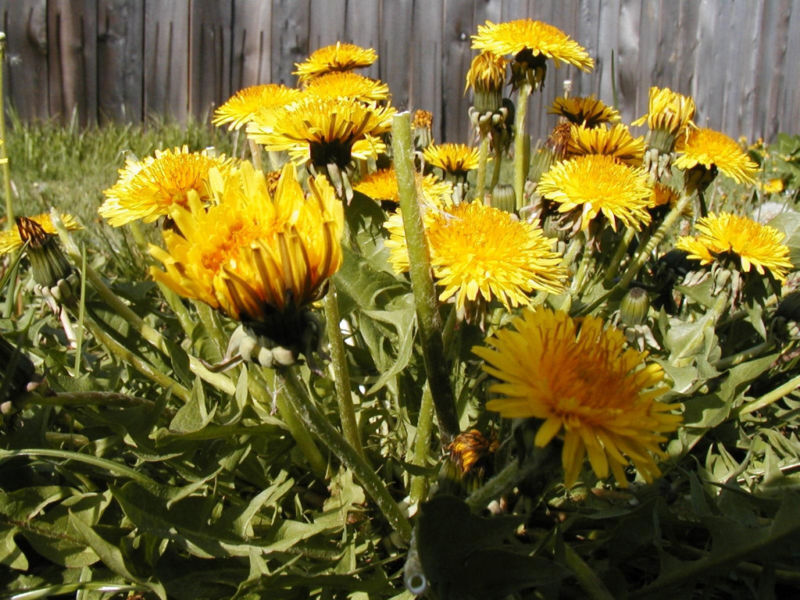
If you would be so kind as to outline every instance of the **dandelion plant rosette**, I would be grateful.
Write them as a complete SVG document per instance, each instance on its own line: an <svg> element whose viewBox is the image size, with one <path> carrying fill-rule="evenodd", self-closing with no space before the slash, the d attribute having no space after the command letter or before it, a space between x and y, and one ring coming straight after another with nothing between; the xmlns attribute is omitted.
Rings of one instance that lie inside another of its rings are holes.
<svg viewBox="0 0 800 600"><path fill-rule="evenodd" d="M625 335L594 316L574 320L563 312L528 308L507 327L496 332L485 345L473 348L474 352L486 361L484 370L499 381L488 388L496 397L486 402L486 408L506 418L531 418L541 421L534 440L535 446L544 447L558 436L563 440L562 457L566 487L570 487L577 481L586 455L596 476L603 480L611 474L622 487L629 485L625 470L631 463L648 483L661 474L656 459L666 457L660 445L667 440L666 434L676 430L682 420L680 414L673 414L681 405L659 402L659 398L668 390L661 366L647 360L647 353L626 347Z"/></svg>

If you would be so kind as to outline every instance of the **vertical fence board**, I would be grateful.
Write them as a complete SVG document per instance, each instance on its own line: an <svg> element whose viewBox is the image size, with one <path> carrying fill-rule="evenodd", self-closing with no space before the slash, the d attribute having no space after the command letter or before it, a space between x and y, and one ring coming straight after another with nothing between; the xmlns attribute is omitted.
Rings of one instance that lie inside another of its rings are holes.
<svg viewBox="0 0 800 600"><path fill-rule="evenodd" d="M143 117L143 46L144 6L140 0L98 0L97 66L98 78L98 116L101 123L107 120L119 122L140 121Z"/></svg>
<svg viewBox="0 0 800 600"><path fill-rule="evenodd" d="M375 48L379 54L378 77L390 86L393 104L400 110L410 109L410 74L415 56L419 51L412 37L412 12L413 0L381 0L380 9L379 48Z"/></svg>
<svg viewBox="0 0 800 600"><path fill-rule="evenodd" d="M97 0L50 0L47 9L49 100L51 114L64 119L76 118L81 125L97 122L97 84L96 49L97 27Z"/></svg>
<svg viewBox="0 0 800 600"><path fill-rule="evenodd" d="M442 46L444 23L443 3L421 1L413 2L412 30L414 37L411 42L414 49L409 65L411 69L409 80L409 102L412 108L430 111L434 114L433 135L437 142L441 142L443 132L442 125L444 118L442 101L443 93L442 79L443 75L443 59Z"/></svg>
<svg viewBox="0 0 800 600"><path fill-rule="evenodd" d="M296 76L292 72L296 70L295 64L301 62L309 56L309 29L310 5L308 0L273 0L272 43L271 49L273 58L272 63L272 82L293 86L296 81Z"/></svg>
<svg viewBox="0 0 800 600"><path fill-rule="evenodd" d="M146 116L161 115L184 122L188 117L189 77L189 23L190 5L189 0L146 0L145 7L144 58L145 69L144 76L144 111Z"/></svg>
<svg viewBox="0 0 800 600"><path fill-rule="evenodd" d="M7 104L12 107L23 121L48 118L50 114L48 87L48 53L46 0L3 0L0 4L0 12L3 30L7 37L6 53L7 57L4 73L4 87Z"/></svg>
<svg viewBox="0 0 800 600"><path fill-rule="evenodd" d="M468 117L469 99L464 93L465 77L470 65L472 56L470 35L476 30L473 18L473 3L469 0L449 0L445 5L443 43L442 47L443 73L442 85L443 91L442 110L440 119L443 139L448 140L467 141L470 137L470 126Z"/></svg>
<svg viewBox="0 0 800 600"><path fill-rule="evenodd" d="M230 78L232 14L232 0L192 0L190 7L190 43L189 80L190 89L188 113L206 121L215 107L231 95Z"/></svg>
<svg viewBox="0 0 800 600"><path fill-rule="evenodd" d="M308 54L319 48L336 43L338 41L351 42L351 39L344 39L347 0L329 0L323 3L316 3L309 13L308 36Z"/></svg>
<svg viewBox="0 0 800 600"><path fill-rule="evenodd" d="M378 62L382 60L379 46L380 16L380 4L374 0L348 0L346 4L343 33L344 39L360 46L374 49L379 53L378 61L368 68L359 70L359 73L369 77L379 78L379 67Z"/></svg>
<svg viewBox="0 0 800 600"><path fill-rule="evenodd" d="M259 0L234 0L232 22L231 89L232 93L249 86L272 82L272 3Z"/></svg>

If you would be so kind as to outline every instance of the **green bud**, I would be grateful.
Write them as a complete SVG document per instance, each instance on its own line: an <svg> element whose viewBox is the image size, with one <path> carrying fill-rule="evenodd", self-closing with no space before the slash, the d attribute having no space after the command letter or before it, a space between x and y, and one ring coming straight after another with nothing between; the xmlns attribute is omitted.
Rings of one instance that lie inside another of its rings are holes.
<svg viewBox="0 0 800 600"><path fill-rule="evenodd" d="M650 305L649 297L644 289L639 287L632 287L626 294L620 305L620 316L622 323L628 326L634 326L644 323L647 317Z"/></svg>

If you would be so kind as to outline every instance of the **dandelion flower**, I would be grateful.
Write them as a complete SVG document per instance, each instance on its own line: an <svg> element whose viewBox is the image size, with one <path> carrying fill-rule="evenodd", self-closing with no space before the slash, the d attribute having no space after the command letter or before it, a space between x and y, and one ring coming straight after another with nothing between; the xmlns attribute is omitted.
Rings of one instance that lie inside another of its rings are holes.
<svg viewBox="0 0 800 600"><path fill-rule="evenodd" d="M633 166L641 166L645 147L644 137L634 138L625 124L617 124L609 129L604 124L592 128L582 125L572 125L566 148L567 157L577 156L589 154L608 155L620 162Z"/></svg>
<svg viewBox="0 0 800 600"><path fill-rule="evenodd" d="M487 50L477 55L472 61L466 76L465 92L471 87L474 92L474 107L479 113L494 112L502 106L502 89L504 84L508 61L503 57Z"/></svg>
<svg viewBox="0 0 800 600"><path fill-rule="evenodd" d="M164 248L151 245L150 253L163 264L164 269L151 267L152 276L180 295L205 302L234 319L249 323L265 322L275 315L295 313L321 295L326 281L341 265L342 257L339 239L343 228L343 209L332 188L322 176L309 179L311 193L307 198L296 178L292 162L284 166L276 192L270 196L264 174L255 170L249 162L243 162L240 168L224 176L218 171L212 176L210 187L216 201L207 207L196 192L190 193L187 206L174 205L170 212L180 231L164 230Z"/></svg>
<svg viewBox="0 0 800 600"><path fill-rule="evenodd" d="M217 126L228 125L230 129L237 130L251 121L254 115L261 110L285 105L295 101L301 97L301 91L279 84L263 84L247 87L237 92L222 105L216 109L211 123Z"/></svg>
<svg viewBox="0 0 800 600"><path fill-rule="evenodd" d="M668 439L663 434L675 431L681 421L680 415L670 413L680 405L663 403L656 400L667 390L662 367L647 360L647 353L626 347L624 332L612 327L606 327L601 319L591 316L575 320L563 312L528 308L508 326L487 340L487 346L472 348L486 363L483 370L500 380L488 389L498 396L486 403L487 409L498 412L505 418L534 418L542 421L534 440L535 446L544 447L563 431L562 463L565 471L565 485L570 488L577 479L586 455L595 474L602 480L612 474L620 485L627 486L624 468L632 463L648 483L659 476L660 472L654 457L666 457L659 445Z"/></svg>
<svg viewBox="0 0 800 600"><path fill-rule="evenodd" d="M24 245L24 241L21 237L19 227L13 227L10 229L0 232L0 256L16 251ZM34 216L25 218L26 221L32 221L35 223L34 227L38 225L45 234L56 235L57 231L48 212ZM70 231L80 229L81 227L75 218L68 214L61 214L60 218L65 228Z"/></svg>
<svg viewBox="0 0 800 600"><path fill-rule="evenodd" d="M562 292L566 275L560 255L552 250L552 242L533 224L517 220L510 213L475 202L442 208L425 210L424 223L430 251L432 269L438 285L443 288L438 299L445 301L454 296L458 311L463 314L466 302L499 300L506 308L528 304L528 294L536 289L556 293ZM409 266L401 215L395 214L385 224L392 237L385 243L391 252L390 261L397 272L404 272Z"/></svg>
<svg viewBox="0 0 800 600"><path fill-rule="evenodd" d="M155 151L155 157L148 157L142 161L128 160L124 168L120 169L118 181L104 192L106 199L97 212L113 226L118 227L139 219L148 223L168 214L173 205L185 205L189 192L196 192L202 201L210 198L206 180L210 170L216 168L224 172L230 169L233 161L222 156L213 156L205 152L189 152L187 146L171 150Z"/></svg>
<svg viewBox="0 0 800 600"><path fill-rule="evenodd" d="M302 84L324 74L334 72L344 72L372 65L377 59L377 54L374 49L361 47L354 44L337 42L336 44L323 47L316 50L303 62L295 65L297 69L294 73Z"/></svg>
<svg viewBox="0 0 800 600"><path fill-rule="evenodd" d="M670 152L679 136L695 126L693 120L696 108L693 98L673 91L667 88L651 87L649 93L648 113L633 122L632 125L641 125L646 122L651 132L650 145L655 147L662 152Z"/></svg>
<svg viewBox="0 0 800 600"><path fill-rule="evenodd" d="M387 84L352 72L333 72L318 77L310 81L304 89L305 94L323 98L350 98L365 102L381 102L389 99L389 88Z"/></svg>
<svg viewBox="0 0 800 600"><path fill-rule="evenodd" d="M375 200L383 200L398 203L398 188L396 172L393 168L379 170L366 176L354 186L354 189ZM437 206L441 205L444 199L452 195L452 183L441 181L433 175L418 176L418 180L423 196L423 202Z"/></svg>
<svg viewBox="0 0 800 600"><path fill-rule="evenodd" d="M688 252L689 258L695 259L706 265L725 257L738 259L742 272L748 272L753 268L762 276L769 273L777 280L783 282L790 271L794 268L789 257L789 247L783 243L785 235L772 226L761 224L749 218L728 213L715 214L711 213L706 217L700 218L695 226L700 235L681 237L676 244L676 248Z"/></svg>
<svg viewBox="0 0 800 600"><path fill-rule="evenodd" d="M708 170L715 168L738 183L754 183L758 167L733 139L722 133L711 129L703 128L693 128L686 137L678 140L675 149L679 155L673 164L677 167L686 171L699 165Z"/></svg>
<svg viewBox="0 0 800 600"><path fill-rule="evenodd" d="M261 144L271 151L288 151L293 160L298 163L311 162L314 166L323 167L329 164L335 164L340 168L346 167L353 157L367 159L385 150L385 145L377 137L389 130L395 110L391 107L361 102L347 98L319 98L312 95L306 95L296 103L271 110L262 111L256 115L247 128L248 137Z"/></svg>
<svg viewBox="0 0 800 600"><path fill-rule="evenodd" d="M540 56L553 60L557 67L562 62L571 64L585 71L590 71L595 64L584 48L558 28L543 22L529 19L522 19L498 24L489 21L478 27L478 34L472 36L472 48L490 51L497 55L514 55L518 61L521 54L529 53L534 57Z"/></svg>
<svg viewBox="0 0 800 600"><path fill-rule="evenodd" d="M604 123L612 123L620 121L620 114L615 108L608 106L592 95L587 97L558 97L548 110L548 113L562 116L572 123L592 128Z"/></svg>
<svg viewBox="0 0 800 600"><path fill-rule="evenodd" d="M479 154L478 149L464 144L450 143L432 144L423 150L423 157L426 162L432 166L440 168L445 172L458 177L465 177L468 171L477 169L479 161Z"/></svg>
<svg viewBox="0 0 800 600"><path fill-rule="evenodd" d="M540 179L537 190L543 197L558 203L560 212L568 212L579 207L581 214L581 228L585 230L600 212L607 218L615 231L617 218L626 226L637 230L651 221L647 210L652 202L652 190L648 184L647 175L643 169L630 167L620 163L610 156L590 154L578 157L555 164Z"/></svg>

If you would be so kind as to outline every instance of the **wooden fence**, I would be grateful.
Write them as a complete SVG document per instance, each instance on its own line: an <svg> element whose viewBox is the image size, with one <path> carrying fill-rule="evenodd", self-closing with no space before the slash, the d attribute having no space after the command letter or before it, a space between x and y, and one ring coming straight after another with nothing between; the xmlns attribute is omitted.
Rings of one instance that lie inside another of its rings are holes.
<svg viewBox="0 0 800 600"><path fill-rule="evenodd" d="M595 94L610 103L616 88L617 105L627 121L645 113L649 86L660 85L694 96L698 106L698 123L723 130L732 136L772 139L779 130L797 134L800 120L800 2L791 0L426 0L0 0L0 24L7 35L6 98L24 120L57 116L89 124L107 120L138 121L154 114L183 120L191 116L203 118L238 89L255 83L278 82L294 85L293 66L317 47L342 40L377 49L380 61L364 73L388 82L398 108L423 108L434 112L437 141L467 141L470 136L463 80L473 54L469 38L486 19L497 22L524 17L541 19L562 29L586 47L597 63L593 73L583 74L570 67L549 70L545 91L532 99L530 131L535 137L545 136L553 121L545 109L561 91L564 78L573 80L573 95Z"/></svg>

